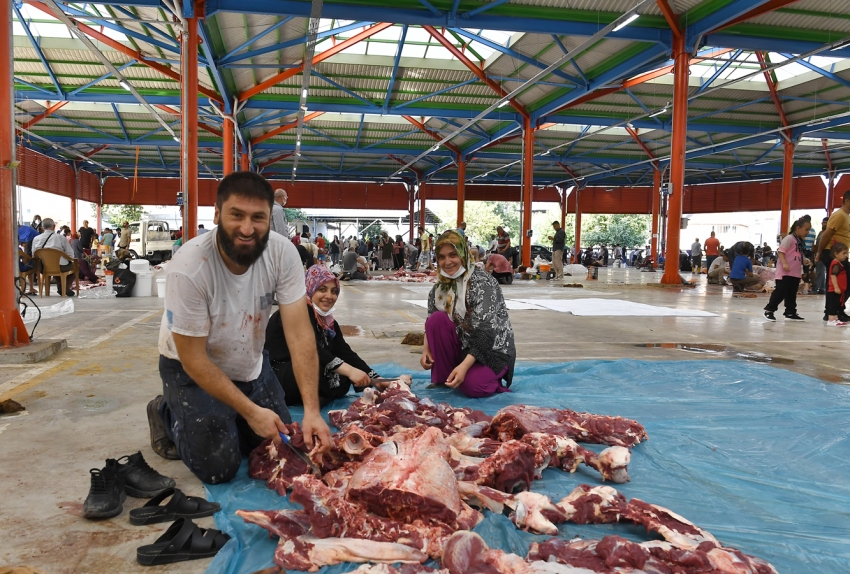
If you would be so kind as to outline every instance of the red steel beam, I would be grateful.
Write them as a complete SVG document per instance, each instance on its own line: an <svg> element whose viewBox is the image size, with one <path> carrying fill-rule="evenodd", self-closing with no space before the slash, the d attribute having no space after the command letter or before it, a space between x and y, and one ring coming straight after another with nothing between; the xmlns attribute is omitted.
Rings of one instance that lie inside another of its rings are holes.
<svg viewBox="0 0 850 574"><path fill-rule="evenodd" d="M643 150L650 159L655 160L655 156L652 152L646 145L639 136L636 130L627 125L625 128L626 130L631 136L635 141ZM652 164L656 171L658 170L658 164L654 160Z"/></svg>
<svg viewBox="0 0 850 574"><path fill-rule="evenodd" d="M234 128L234 122L230 118L226 117L223 120L222 152L223 160L223 166L222 170L225 177L234 172L234 141L235 137Z"/></svg>
<svg viewBox="0 0 850 574"><path fill-rule="evenodd" d="M784 142L784 157L783 174L782 193L780 211L780 234L783 238L787 234L790 227L790 220L791 202L795 145L789 141Z"/></svg>
<svg viewBox="0 0 850 574"><path fill-rule="evenodd" d="M420 181L424 178L421 171L417 169L412 166L409 166L409 169L415 173ZM403 160L391 154L388 154L388 157L402 165L406 165L408 163Z"/></svg>
<svg viewBox="0 0 850 574"><path fill-rule="evenodd" d="M500 97L504 97L509 93L502 88L500 84L487 76L482 69L481 69L461 52L454 44L437 31L434 27L426 25L422 27L442 45L457 59L462 62L465 66L483 82L496 92ZM510 104L526 119L530 118L530 114L525 107L514 99L509 99Z"/></svg>
<svg viewBox="0 0 850 574"><path fill-rule="evenodd" d="M203 129L219 137L223 137L223 132L208 124L203 123L199 121L198 124L199 128ZM179 116L181 115L179 111L166 105L158 104L153 104L153 106L168 113L174 115Z"/></svg>
<svg viewBox="0 0 850 574"><path fill-rule="evenodd" d="M251 140L252 146L260 143L287 131L288 131L297 127L297 121L296 121L278 127ZM313 112L304 116L304 122L308 121L325 113L323 112Z"/></svg>
<svg viewBox="0 0 850 574"><path fill-rule="evenodd" d="M183 239L184 243L196 237L198 229L198 203L199 195L198 172L198 130L199 126L198 115L198 66L194 65L198 60L198 17L186 18L186 27L181 38L181 71L183 75L181 89L181 167L182 189L184 193L184 220Z"/></svg>
<svg viewBox="0 0 850 574"><path fill-rule="evenodd" d="M314 56L312 62L313 66L339 53L369 37L393 25L392 23L379 23L338 44ZM298 66L275 75L268 79L238 95L238 101L244 101L289 78L303 72L304 66L303 62Z"/></svg>
<svg viewBox="0 0 850 574"><path fill-rule="evenodd" d="M105 144L100 146L99 146L90 151L83 154L84 157L89 158L103 150L109 147L109 144Z"/></svg>
<svg viewBox="0 0 850 574"><path fill-rule="evenodd" d="M430 129L423 123L410 116L404 115L403 118L416 127L437 141L441 141L443 138L437 133ZM455 145L448 142L442 144L457 155L458 162L460 160L462 153Z"/></svg>
<svg viewBox="0 0 850 574"><path fill-rule="evenodd" d="M835 173L833 170L833 166L828 148L828 143L827 139L822 139L821 141L826 158L828 169L828 181L825 208L828 216L831 215L833 204L834 189L835 185Z"/></svg>
<svg viewBox="0 0 850 574"><path fill-rule="evenodd" d="M23 124L22 127L24 129L28 129L37 123L51 115L55 112L70 102L66 101L60 101L50 106L43 112Z"/></svg>
<svg viewBox="0 0 850 574"><path fill-rule="evenodd" d="M528 236L527 232L531 229L532 221L532 202L534 159L534 131L532 128L530 119L526 118L524 121L523 171L523 184L522 195L523 203L522 236L522 264L526 266L531 266L531 242L532 238Z"/></svg>
<svg viewBox="0 0 850 574"><path fill-rule="evenodd" d="M259 164L258 165L258 170L261 170L283 159L285 159L293 155L296 152L287 152L287 153L276 156L265 161Z"/></svg>
<svg viewBox="0 0 850 574"><path fill-rule="evenodd" d="M711 32L716 32L735 25L758 16L766 14L794 3L800 0L772 0L762 5L715 29Z"/></svg>
<svg viewBox="0 0 850 574"><path fill-rule="evenodd" d="M667 0L656 0L658 6L668 23L672 31L674 36L679 37L682 35L679 22L679 17L672 9Z"/></svg>
<svg viewBox="0 0 850 574"><path fill-rule="evenodd" d="M577 180L579 176L573 169L566 165L561 162L558 162L558 165L562 168L572 177Z"/></svg>
<svg viewBox="0 0 850 574"><path fill-rule="evenodd" d="M145 65L178 82L181 82L181 76L169 68L159 63L148 60L145 55L139 51L131 49L119 42L81 23L73 16L67 16L75 23L80 31L115 50L135 59ZM222 97L214 91L199 85L198 92L223 105ZM52 17L56 17L50 8L37 0L25 0L26 3L48 14Z"/></svg>
<svg viewBox="0 0 850 574"><path fill-rule="evenodd" d="M762 52L757 51L755 52L762 70L765 70L763 73L772 98L780 116L783 127L787 127L789 124L787 117L783 109L781 101L779 98L773 78L770 72L766 70L767 65L764 55ZM790 130L786 133L790 138Z"/></svg>

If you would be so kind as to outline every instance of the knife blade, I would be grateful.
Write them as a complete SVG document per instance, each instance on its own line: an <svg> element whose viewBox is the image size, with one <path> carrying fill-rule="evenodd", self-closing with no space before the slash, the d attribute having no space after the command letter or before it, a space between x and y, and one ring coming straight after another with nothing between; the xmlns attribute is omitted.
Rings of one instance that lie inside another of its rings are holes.
<svg viewBox="0 0 850 574"><path fill-rule="evenodd" d="M278 432L283 443L287 445L296 455L308 465L314 475L321 478L321 471L312 461L307 454L292 445L290 437L282 432Z"/></svg>

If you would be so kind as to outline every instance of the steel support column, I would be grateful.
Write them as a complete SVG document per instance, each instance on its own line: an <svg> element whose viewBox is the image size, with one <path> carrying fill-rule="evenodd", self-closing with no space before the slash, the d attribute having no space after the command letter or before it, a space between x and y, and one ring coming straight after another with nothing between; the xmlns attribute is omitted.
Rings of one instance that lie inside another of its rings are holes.
<svg viewBox="0 0 850 574"><path fill-rule="evenodd" d="M181 40L181 169L182 189L184 193L184 216L183 243L189 241L197 235L198 223L198 118L198 17L186 18L186 30L183 31Z"/></svg>
<svg viewBox="0 0 850 574"><path fill-rule="evenodd" d="M72 233L76 233L78 228L77 225L77 213L79 174L79 166L76 161L74 164L74 182L72 192L72 196L70 199L70 221L69 226L71 229Z"/></svg>
<svg viewBox="0 0 850 574"><path fill-rule="evenodd" d="M682 284L682 279L679 273L679 253L681 218L682 214L685 173L688 97L688 89L690 54L686 52L684 37L673 37L674 74L673 117L671 139L670 181L673 189L667 207L668 221L665 258L666 262L664 274L661 279L662 284Z"/></svg>
<svg viewBox="0 0 850 574"><path fill-rule="evenodd" d="M102 206L99 201L96 206L96 230L99 236L102 232L101 226L102 214Z"/></svg>
<svg viewBox="0 0 850 574"><path fill-rule="evenodd" d="M424 190L424 186L420 183L419 196L419 226L424 229L427 219L425 210L426 208Z"/></svg>
<svg viewBox="0 0 850 574"><path fill-rule="evenodd" d="M234 140L235 136L234 131L234 122L226 116L223 121L222 134L223 132L223 176L227 176L234 171Z"/></svg>
<svg viewBox="0 0 850 574"><path fill-rule="evenodd" d="M466 161L458 157L458 171L457 194L457 225L459 226L464 220L465 188L465 177Z"/></svg>
<svg viewBox="0 0 850 574"><path fill-rule="evenodd" d="M580 207L580 188L576 187L575 207L576 211L575 216L575 236L574 263L579 264L581 263L581 227L582 215Z"/></svg>
<svg viewBox="0 0 850 574"><path fill-rule="evenodd" d="M784 159L780 223L780 234L783 238L787 234L790 227L791 196L792 190L795 143L787 141L784 144Z"/></svg>
<svg viewBox="0 0 850 574"><path fill-rule="evenodd" d="M826 200L825 205L826 215L830 216L832 212L834 204L834 193L835 175L836 175L828 148L828 139L822 139L821 141L824 151L827 163L828 171L828 180L826 194Z"/></svg>
<svg viewBox="0 0 850 574"><path fill-rule="evenodd" d="M569 193L566 188L565 188L560 195L561 202L561 213L560 224L562 229L565 229L566 219L567 205Z"/></svg>
<svg viewBox="0 0 850 574"><path fill-rule="evenodd" d="M27 345L29 341L28 334L18 309L13 278L17 277L17 236L15 196L15 142L13 98L12 25L12 0L0 0L0 276L5 277L0 283L0 348Z"/></svg>
<svg viewBox="0 0 850 574"><path fill-rule="evenodd" d="M531 266L531 244L532 238L528 236L528 232L531 228L532 210L532 195L534 160L534 142L535 138L530 118L526 117L523 120L523 184L522 188L523 210L523 215L521 228L522 236L522 264L526 266Z"/></svg>
<svg viewBox="0 0 850 574"><path fill-rule="evenodd" d="M657 260L658 253L659 221L661 197L660 195L661 177L661 170L656 168L654 171L652 204L651 241L651 256L654 262Z"/></svg>
<svg viewBox="0 0 850 574"><path fill-rule="evenodd" d="M414 223L415 201L415 197L416 191L412 186L408 192L409 196L408 200L409 208L409 240L412 244L414 240Z"/></svg>
<svg viewBox="0 0 850 574"><path fill-rule="evenodd" d="M248 153L243 151L241 154L241 166L240 166L242 171L250 171L251 169L250 161Z"/></svg>

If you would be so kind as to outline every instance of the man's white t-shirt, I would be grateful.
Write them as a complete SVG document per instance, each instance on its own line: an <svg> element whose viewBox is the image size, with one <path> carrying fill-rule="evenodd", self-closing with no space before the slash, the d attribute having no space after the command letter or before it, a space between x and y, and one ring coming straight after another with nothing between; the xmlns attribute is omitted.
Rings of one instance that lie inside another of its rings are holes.
<svg viewBox="0 0 850 574"><path fill-rule="evenodd" d="M185 244L168 263L165 304L159 339L159 352L166 357L179 360L172 334L207 338L207 353L211 360L233 381L252 381L260 376L266 327L275 304L286 305L306 298L304 269L295 246L289 240L272 231L266 248L260 258L243 275L235 275L227 269L217 248L217 232L199 236Z"/></svg>
<svg viewBox="0 0 850 574"><path fill-rule="evenodd" d="M711 265L708 270L709 274L715 271L722 266L723 266L725 270L726 262L723 258L718 256L717 258L713 260Z"/></svg>

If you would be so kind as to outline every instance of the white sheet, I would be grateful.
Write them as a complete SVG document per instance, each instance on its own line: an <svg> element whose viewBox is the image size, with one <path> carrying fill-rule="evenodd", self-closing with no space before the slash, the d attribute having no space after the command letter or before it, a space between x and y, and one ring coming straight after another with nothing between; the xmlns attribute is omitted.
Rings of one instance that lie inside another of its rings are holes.
<svg viewBox="0 0 850 574"><path fill-rule="evenodd" d="M717 315L709 312L691 309L672 308L649 305L630 301L613 299L585 298L581 299L522 299L515 302L525 303L536 307L564 313L570 313L577 316L643 316L666 317L716 317Z"/></svg>
<svg viewBox="0 0 850 574"><path fill-rule="evenodd" d="M536 305L532 302L511 300L506 300L506 305L508 310L544 310L544 308ZM422 308L427 308L427 300L403 300L406 302Z"/></svg>

